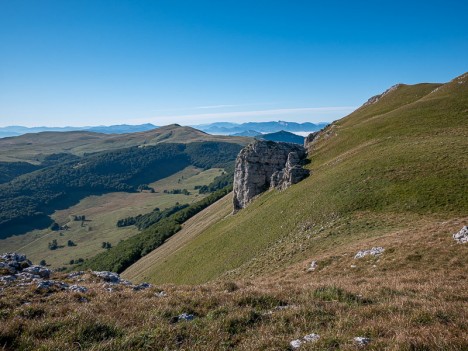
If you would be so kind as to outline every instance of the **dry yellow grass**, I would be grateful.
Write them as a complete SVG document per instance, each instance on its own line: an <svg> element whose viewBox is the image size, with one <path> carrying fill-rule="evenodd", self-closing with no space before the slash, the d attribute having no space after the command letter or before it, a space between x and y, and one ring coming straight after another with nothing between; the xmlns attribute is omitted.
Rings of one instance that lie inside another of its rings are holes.
<svg viewBox="0 0 468 351"><path fill-rule="evenodd" d="M0 291L0 343L5 350L278 350L288 350L290 341L311 333L320 334L319 342L301 345L300 350L360 350L352 339L360 335L372 340L365 350L411 351L420 350L462 351L468 349L468 290L466 270L468 263L467 246L455 243L451 236L468 218L454 218L448 221L432 220L426 217L416 221L413 229L397 230L378 238L369 238L348 247L340 247L273 273L251 279L218 281L198 286L159 285L143 291L136 292L127 287L119 286L111 293L105 291L103 285L89 274L81 284L90 288L85 294L62 292L39 294L30 287L9 286ZM385 251L380 257L352 258L357 250L378 245L385 247ZM195 314L195 320L175 322L174 318L182 313ZM306 272L310 259L318 260L318 269L313 272ZM167 297L158 297L157 293L163 289Z"/></svg>

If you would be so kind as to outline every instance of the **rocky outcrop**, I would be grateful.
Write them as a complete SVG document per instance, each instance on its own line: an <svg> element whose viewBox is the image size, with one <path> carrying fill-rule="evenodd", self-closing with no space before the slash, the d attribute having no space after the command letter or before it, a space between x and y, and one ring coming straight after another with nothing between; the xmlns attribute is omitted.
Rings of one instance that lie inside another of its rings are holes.
<svg viewBox="0 0 468 351"><path fill-rule="evenodd" d="M368 99L368 101L362 105L362 107L374 104L378 102L381 98L402 86L402 84L396 84L394 85L381 94L373 96L372 97Z"/></svg>
<svg viewBox="0 0 468 351"><path fill-rule="evenodd" d="M89 289L84 286L74 284L70 285L69 283L59 280L49 280L49 277L55 273L45 267L38 265L33 265L29 259L24 255L15 253L0 254L0 291L5 287L13 284L18 287L22 287L35 286L35 291L49 293L61 291L66 291L78 293L86 293ZM101 281L105 283L101 285L108 291L112 292L115 287L128 287L136 291L144 290L153 287L148 283L142 283L135 285L128 281L120 278L119 274L113 272L103 271L90 271L91 276L97 277ZM79 271L81 272L73 272L63 277L62 279L84 282L82 278L87 272Z"/></svg>
<svg viewBox="0 0 468 351"><path fill-rule="evenodd" d="M301 160L296 152L290 152L284 169L283 170L274 172L271 178L270 186L278 189L279 190L283 190L287 188L292 185L297 183L309 175L309 171L303 168L302 165Z"/></svg>
<svg viewBox="0 0 468 351"><path fill-rule="evenodd" d="M233 188L234 192L233 202L235 211L246 207L249 202L256 196L272 187L279 189L284 189L293 184L297 183L308 175L309 171L301 167L306 155L306 150L302 146L294 144L261 140L257 140L243 148L236 159Z"/></svg>
<svg viewBox="0 0 468 351"><path fill-rule="evenodd" d="M316 131L318 132L313 132L308 135L304 140L304 146L306 150L308 150L310 145L312 144L318 135L319 135L320 131Z"/></svg>

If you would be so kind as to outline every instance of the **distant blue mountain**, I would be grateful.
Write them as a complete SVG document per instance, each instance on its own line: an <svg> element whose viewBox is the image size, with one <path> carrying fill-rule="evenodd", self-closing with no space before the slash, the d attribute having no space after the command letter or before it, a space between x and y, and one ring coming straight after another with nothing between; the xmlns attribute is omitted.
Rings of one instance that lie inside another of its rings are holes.
<svg viewBox="0 0 468 351"><path fill-rule="evenodd" d="M135 125L130 125L124 124L120 125L102 126L91 127L84 129L87 131L97 132L107 134L123 134L137 132L141 132L151 130L159 127L152 124L148 123L147 124Z"/></svg>
<svg viewBox="0 0 468 351"><path fill-rule="evenodd" d="M128 124L105 126L96 126L74 127L48 127L44 126L40 127L34 127L14 126L0 127L0 138L5 137L17 136L22 135L28 133L35 133L47 131L65 132L68 131L90 131L99 133L110 134L121 134L147 131L158 127L152 124L148 123L147 124L135 125L126 125Z"/></svg>
<svg viewBox="0 0 468 351"><path fill-rule="evenodd" d="M231 134L231 136L237 136L252 137L256 137L261 135L263 134L254 130L248 130L238 133Z"/></svg>
<svg viewBox="0 0 468 351"><path fill-rule="evenodd" d="M269 122L249 122L240 124L225 122L218 122L210 124L198 125L192 126L195 128L210 134L215 134L230 135L244 133L247 131L255 131L261 133L271 133L278 132L282 130L289 132L310 132L319 130L326 126L329 123L318 123L316 124L308 122L302 123L279 121L271 121Z"/></svg>
<svg viewBox="0 0 468 351"><path fill-rule="evenodd" d="M296 134L282 130L274 133L264 134L254 137L257 139L261 139L279 142L283 142L294 143L303 145L304 144L304 140L305 138Z"/></svg>

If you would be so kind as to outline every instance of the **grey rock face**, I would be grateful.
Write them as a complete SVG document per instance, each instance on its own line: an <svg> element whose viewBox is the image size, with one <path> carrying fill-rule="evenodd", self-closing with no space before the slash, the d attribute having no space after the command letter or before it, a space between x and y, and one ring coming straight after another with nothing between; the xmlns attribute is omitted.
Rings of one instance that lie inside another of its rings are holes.
<svg viewBox="0 0 468 351"><path fill-rule="evenodd" d="M234 197L233 202L235 211L246 207L253 198L271 187L280 189L284 189L293 184L297 183L309 174L308 170L302 168L301 163L306 155L305 148L299 145L287 143L257 140L241 150L236 160L234 178Z"/></svg>
<svg viewBox="0 0 468 351"><path fill-rule="evenodd" d="M304 140L304 146L307 150L308 148L316 138L319 134L320 132L318 131L316 132L310 133Z"/></svg>

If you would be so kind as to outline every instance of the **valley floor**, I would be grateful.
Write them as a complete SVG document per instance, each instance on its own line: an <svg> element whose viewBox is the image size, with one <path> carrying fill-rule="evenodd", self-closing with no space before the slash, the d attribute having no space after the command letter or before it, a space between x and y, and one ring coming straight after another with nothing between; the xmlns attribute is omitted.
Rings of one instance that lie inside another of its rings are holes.
<svg viewBox="0 0 468 351"><path fill-rule="evenodd" d="M104 250L102 246L102 242L110 242L113 246L139 232L136 226L116 227L116 223L120 219L150 212L156 207L163 209L174 206L177 202L183 204L196 202L206 196L195 189L196 185L208 185L215 177L220 175L223 170L216 168L205 170L191 166L183 170L149 185L155 189L155 193L145 192L134 193L120 192L114 192L98 196L88 196L72 207L56 211L51 217L61 226L69 226L67 230L53 231L49 229L35 230L25 234L10 237L0 241L0 252L20 252L27 255L33 262L38 263L44 258L51 268L68 267L70 260L85 259L92 257ZM165 193L164 190L187 189L191 195ZM59 248L55 250L47 250L48 244L54 239L58 242ZM85 215L86 221L73 221L69 218L74 215ZM67 246L67 240L72 240L77 246Z"/></svg>

